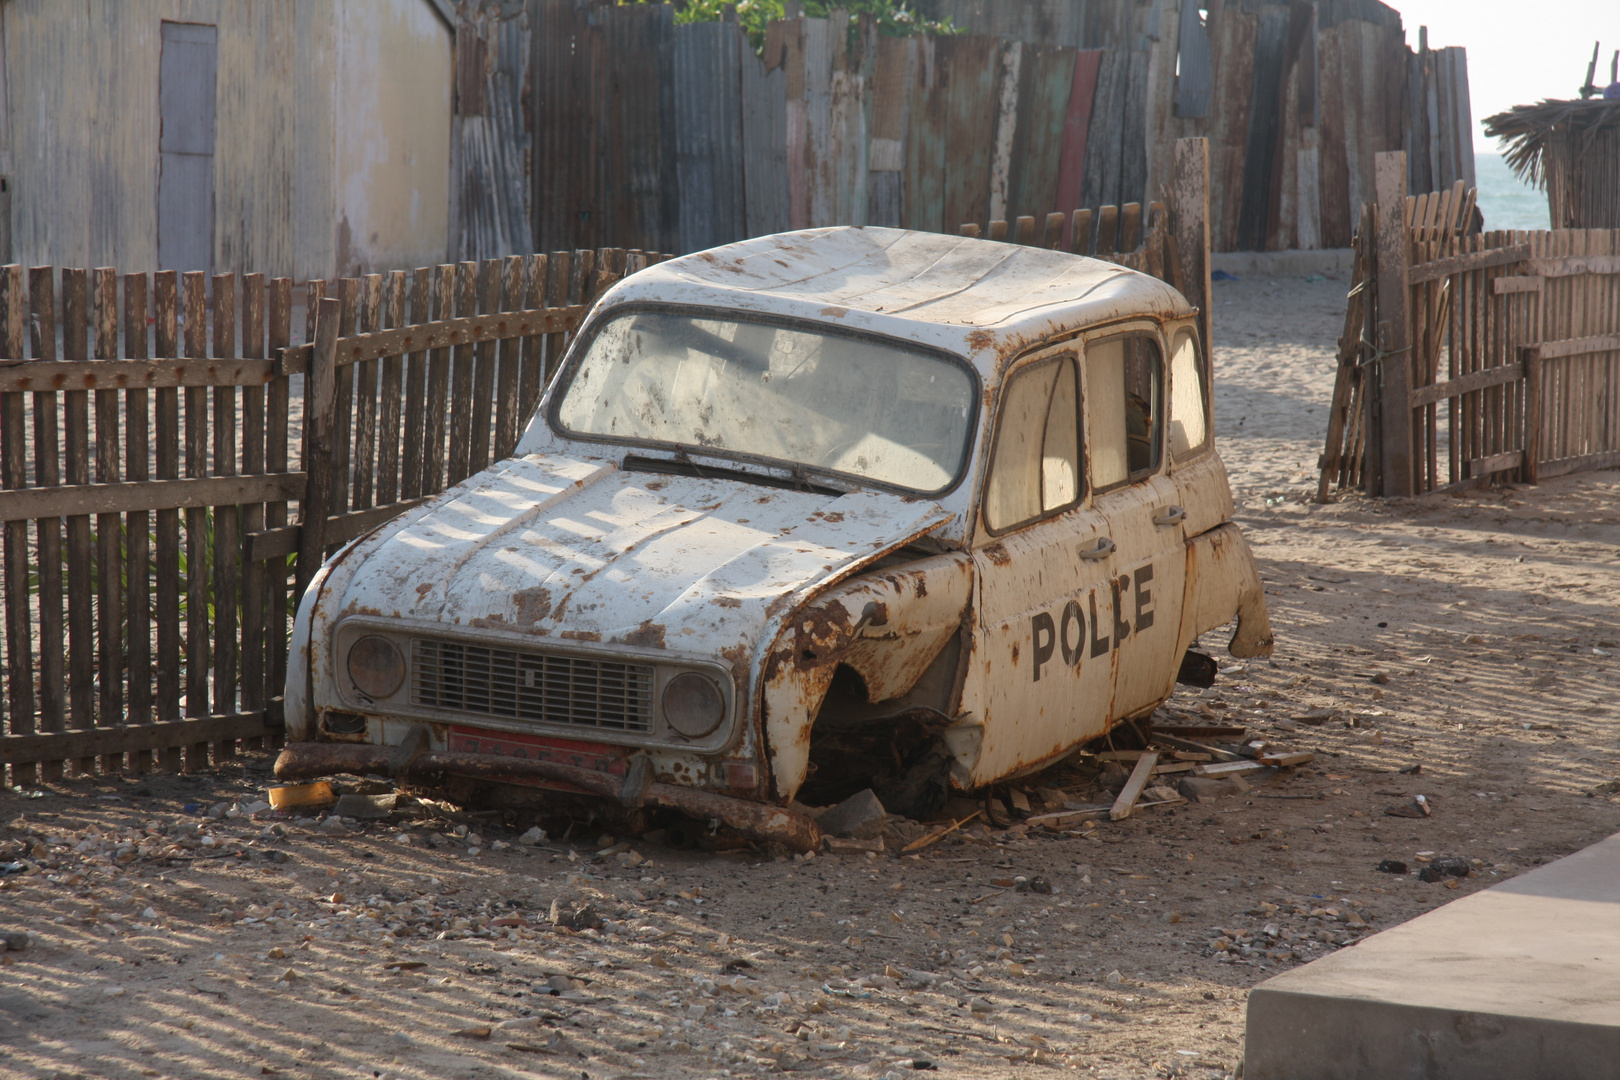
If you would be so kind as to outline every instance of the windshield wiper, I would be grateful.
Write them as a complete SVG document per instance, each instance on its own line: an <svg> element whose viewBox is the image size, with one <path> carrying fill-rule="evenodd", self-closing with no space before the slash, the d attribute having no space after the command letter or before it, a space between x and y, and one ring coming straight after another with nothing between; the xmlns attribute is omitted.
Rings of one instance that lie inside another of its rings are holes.
<svg viewBox="0 0 1620 1080"><path fill-rule="evenodd" d="M827 485L816 483L799 474L797 468L793 479L733 468L714 466L700 466L683 452L678 458L657 458L634 454L627 454L620 464L623 470L671 475L687 475L705 479L727 479L790 490L837 497L849 493L844 490Z"/></svg>

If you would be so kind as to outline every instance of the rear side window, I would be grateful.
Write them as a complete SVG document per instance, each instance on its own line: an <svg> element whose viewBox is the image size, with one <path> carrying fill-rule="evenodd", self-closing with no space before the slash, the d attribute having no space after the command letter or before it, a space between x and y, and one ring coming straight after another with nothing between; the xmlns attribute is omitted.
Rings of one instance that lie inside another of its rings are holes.
<svg viewBox="0 0 1620 1080"><path fill-rule="evenodd" d="M1161 455L1163 416L1163 359L1157 339L1150 334L1131 334L1090 343L1086 351L1086 416L1092 485L1099 490L1150 475L1158 469Z"/></svg>
<svg viewBox="0 0 1620 1080"><path fill-rule="evenodd" d="M1207 445L1208 427L1207 396L1202 365L1195 335L1191 330L1183 330L1175 337L1170 364L1170 412L1169 435L1172 459L1179 461L1195 455Z"/></svg>
<svg viewBox="0 0 1620 1080"><path fill-rule="evenodd" d="M1076 504L1083 493L1081 466L1077 367L1072 353L1022 367L1010 377L1003 392L992 464L984 499L984 521L991 532L1002 532Z"/></svg>

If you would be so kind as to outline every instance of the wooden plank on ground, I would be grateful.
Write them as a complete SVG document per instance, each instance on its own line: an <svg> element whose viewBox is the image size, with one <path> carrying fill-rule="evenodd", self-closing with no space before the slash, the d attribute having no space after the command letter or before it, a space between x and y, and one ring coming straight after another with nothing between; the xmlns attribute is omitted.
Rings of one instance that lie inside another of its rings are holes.
<svg viewBox="0 0 1620 1080"><path fill-rule="evenodd" d="M1141 793L1150 780L1159 760L1159 755L1155 752L1148 752L1138 759L1126 783L1112 805L1109 814L1111 820L1122 820L1130 816Z"/></svg>
<svg viewBox="0 0 1620 1080"><path fill-rule="evenodd" d="M1250 760L1234 760L1217 762L1205 765L1199 765L1194 771L1195 776L1202 777L1222 777L1260 770L1269 767L1258 761Z"/></svg>

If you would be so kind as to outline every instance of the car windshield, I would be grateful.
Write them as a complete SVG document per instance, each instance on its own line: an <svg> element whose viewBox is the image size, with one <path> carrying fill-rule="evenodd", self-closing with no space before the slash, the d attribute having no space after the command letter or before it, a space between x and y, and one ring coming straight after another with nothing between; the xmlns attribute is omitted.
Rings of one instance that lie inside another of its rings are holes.
<svg viewBox="0 0 1620 1080"><path fill-rule="evenodd" d="M642 310L612 318L598 331L562 389L555 415L560 427L571 434L730 455L749 455L924 493L938 492L952 484L963 466L977 397L971 372L963 363L918 348L837 332L668 311Z"/></svg>

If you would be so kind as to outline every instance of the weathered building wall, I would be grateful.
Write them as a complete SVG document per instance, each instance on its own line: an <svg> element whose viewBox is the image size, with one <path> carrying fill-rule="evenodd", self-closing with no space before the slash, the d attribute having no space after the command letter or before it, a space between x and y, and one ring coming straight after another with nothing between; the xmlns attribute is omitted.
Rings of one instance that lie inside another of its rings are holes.
<svg viewBox="0 0 1620 1080"><path fill-rule="evenodd" d="M304 278L442 260L447 240L451 31L425 0L9 0L0 6L3 22L14 261L31 265L114 266L133 270L158 267L159 89L164 21L214 25L218 41L212 181L212 271L260 272Z"/></svg>
<svg viewBox="0 0 1620 1080"><path fill-rule="evenodd" d="M444 261L449 223L453 34L424 0L344 0L335 13L335 259L339 274L350 275Z"/></svg>

